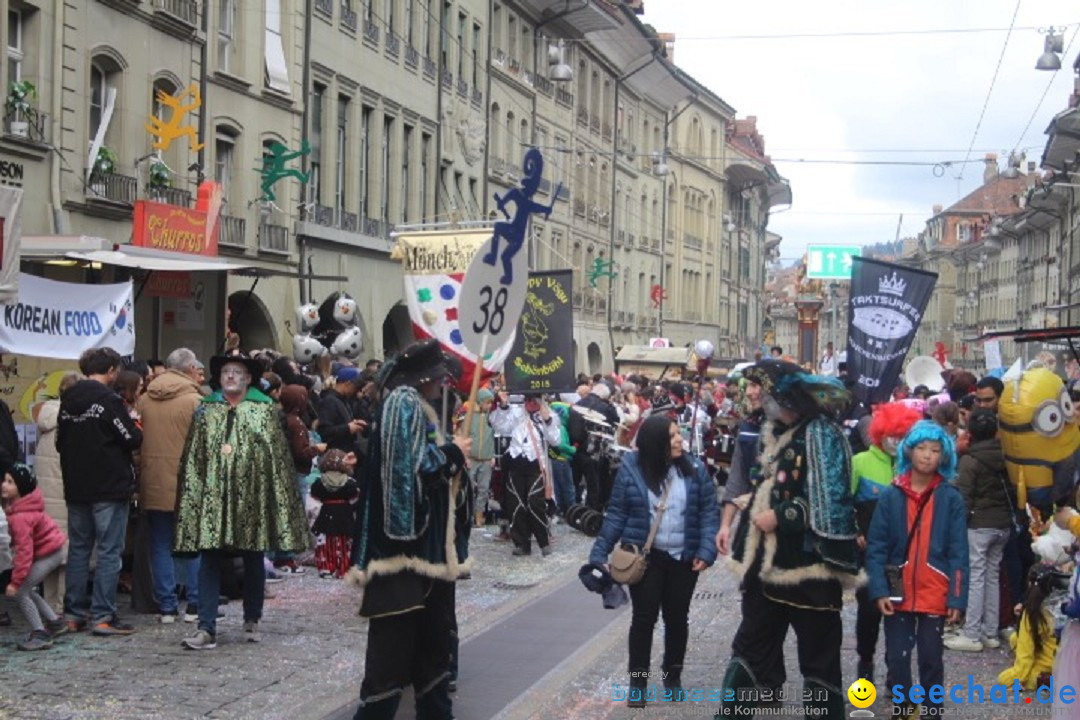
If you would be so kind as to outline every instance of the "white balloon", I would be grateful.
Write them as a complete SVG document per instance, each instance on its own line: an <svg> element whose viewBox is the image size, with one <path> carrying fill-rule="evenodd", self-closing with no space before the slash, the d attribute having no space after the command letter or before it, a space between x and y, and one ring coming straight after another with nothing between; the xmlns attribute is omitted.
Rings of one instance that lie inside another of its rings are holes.
<svg viewBox="0 0 1080 720"><path fill-rule="evenodd" d="M346 326L352 326L357 322L358 310L355 300L346 296L342 296L335 302L333 316L336 321Z"/></svg>
<svg viewBox="0 0 1080 720"><path fill-rule="evenodd" d="M309 334L304 333L293 335L293 357L300 364L305 365L313 362L324 354L326 350L320 342Z"/></svg>
<svg viewBox="0 0 1080 720"><path fill-rule="evenodd" d="M330 351L333 356L340 357L352 360L359 358L363 350L363 339L361 331L358 327L351 327L341 332L332 343Z"/></svg>
<svg viewBox="0 0 1080 720"><path fill-rule="evenodd" d="M319 322L319 310L318 306L312 303L308 303L299 306L296 311L296 315L299 333L307 333L316 327Z"/></svg>

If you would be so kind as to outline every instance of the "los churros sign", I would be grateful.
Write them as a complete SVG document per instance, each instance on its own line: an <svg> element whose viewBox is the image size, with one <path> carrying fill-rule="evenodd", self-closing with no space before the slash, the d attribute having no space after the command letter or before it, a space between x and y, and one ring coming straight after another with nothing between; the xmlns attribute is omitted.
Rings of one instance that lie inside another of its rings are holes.
<svg viewBox="0 0 1080 720"><path fill-rule="evenodd" d="M218 256L218 219L221 203L220 184L208 181L200 185L196 210L188 208L145 200L136 200L134 208L134 229L132 245L136 246L181 253L208 256Z"/></svg>

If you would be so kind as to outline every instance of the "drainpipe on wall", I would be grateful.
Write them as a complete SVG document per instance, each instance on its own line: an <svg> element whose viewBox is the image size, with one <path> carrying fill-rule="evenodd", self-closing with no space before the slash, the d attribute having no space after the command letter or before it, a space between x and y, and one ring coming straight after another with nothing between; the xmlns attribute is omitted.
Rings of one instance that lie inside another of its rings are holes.
<svg viewBox="0 0 1080 720"><path fill-rule="evenodd" d="M52 62L51 111L51 141L52 149L50 169L50 189L52 205L52 229L54 234L61 235L70 234L70 225L67 214L63 209L61 186L61 162L63 158L58 148L62 145L62 119L63 85L62 76L64 36L64 4L54 4Z"/></svg>
<svg viewBox="0 0 1080 720"><path fill-rule="evenodd" d="M309 90L311 79L311 40L312 32L313 0L305 0L305 8L304 19L305 24L304 35L305 40L303 53L302 94L303 101L302 110L302 139L307 137L308 131L310 107L309 98ZM307 303L310 290L310 278L305 285L305 267L310 264L310 259L307 255L307 251L304 234L297 233L299 298L301 304ZM307 206L306 199L302 195L299 205L299 222L305 222L307 214ZM301 155L302 171L305 175L309 172L309 154ZM305 184L300 192L306 190ZM361 224L364 218L360 218Z"/></svg>
<svg viewBox="0 0 1080 720"><path fill-rule="evenodd" d="M668 186L667 175L663 175L663 181L660 250L661 259L660 266L659 282L661 288L665 288L667 229ZM692 106L698 96L694 94L683 108L679 110L666 121L663 130L663 138L662 159L666 160L669 137L669 128L680 115ZM664 304L663 295L660 295L658 314L658 336L663 338L663 320Z"/></svg>

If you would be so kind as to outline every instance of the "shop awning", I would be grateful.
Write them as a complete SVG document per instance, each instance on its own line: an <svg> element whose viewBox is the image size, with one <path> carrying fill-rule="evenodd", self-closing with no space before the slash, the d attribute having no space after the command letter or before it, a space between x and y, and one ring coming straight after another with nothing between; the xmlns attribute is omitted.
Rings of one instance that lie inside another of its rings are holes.
<svg viewBox="0 0 1080 720"><path fill-rule="evenodd" d="M232 271L253 267L251 263L223 258L171 252L114 243L104 238L93 236L23 236L21 240L21 251L23 259L68 259L114 265L150 271Z"/></svg>

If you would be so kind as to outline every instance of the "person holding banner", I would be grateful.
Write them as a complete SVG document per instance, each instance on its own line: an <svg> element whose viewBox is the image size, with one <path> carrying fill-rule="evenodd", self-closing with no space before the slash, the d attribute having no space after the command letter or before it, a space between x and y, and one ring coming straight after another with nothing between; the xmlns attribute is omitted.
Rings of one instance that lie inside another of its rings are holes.
<svg viewBox="0 0 1080 720"><path fill-rule="evenodd" d="M552 496L553 486L548 458L548 447L561 445L561 422L544 400L538 395L526 395L523 404L510 406L506 393L499 393L499 407L490 412L490 423L498 434L511 437L504 462L509 478L505 491L510 519L510 534L514 544L513 556L531 555L531 538L535 537L543 555L547 556L552 552L547 517L547 500Z"/></svg>

